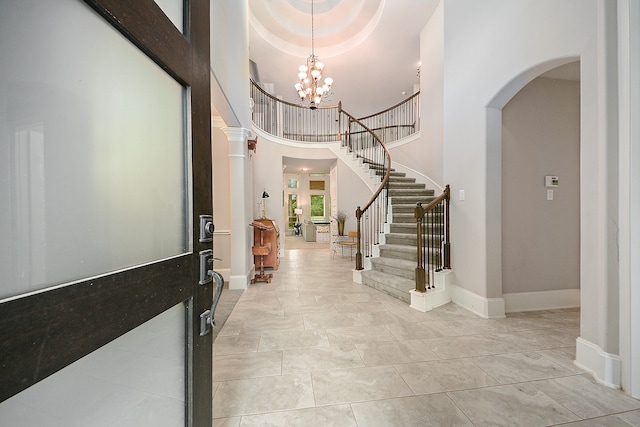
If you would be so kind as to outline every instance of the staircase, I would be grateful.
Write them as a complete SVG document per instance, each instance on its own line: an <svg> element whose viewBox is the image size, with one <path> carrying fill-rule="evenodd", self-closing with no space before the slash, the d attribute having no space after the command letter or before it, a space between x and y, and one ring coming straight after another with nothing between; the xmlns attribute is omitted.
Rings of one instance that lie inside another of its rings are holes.
<svg viewBox="0 0 640 427"><path fill-rule="evenodd" d="M361 275L363 284L379 290L407 303L411 300L409 291L415 288L415 272L417 260L416 222L414 216L414 209L419 201L425 206L434 199L434 190L426 188L425 184L416 182L415 178L408 178L405 173L399 172L392 169L390 177L389 190L389 203L388 226L379 246L379 256L370 258L371 269L362 271ZM376 175L384 175L384 171L379 166L369 164L369 168L375 171Z"/></svg>

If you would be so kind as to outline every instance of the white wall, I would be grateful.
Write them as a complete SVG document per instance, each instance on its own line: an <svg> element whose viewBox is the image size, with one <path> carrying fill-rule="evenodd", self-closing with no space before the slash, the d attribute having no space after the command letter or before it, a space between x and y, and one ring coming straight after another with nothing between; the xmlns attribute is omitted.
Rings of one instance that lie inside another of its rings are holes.
<svg viewBox="0 0 640 427"><path fill-rule="evenodd" d="M392 163L399 163L428 177L442 187L446 184L443 180L443 120L444 60L444 9L442 0L420 35L420 53L421 63L420 86L420 122L419 127L420 137L407 143L397 144L390 144L389 148L391 155Z"/></svg>
<svg viewBox="0 0 640 427"><path fill-rule="evenodd" d="M580 148L580 82L538 77L516 94L502 110L502 281L504 294L572 289L579 289L580 275L580 172L579 168ZM544 175L558 175L559 186L552 189L545 188ZM547 200L547 190L553 191L553 200Z"/></svg>
<svg viewBox="0 0 640 427"><path fill-rule="evenodd" d="M449 0L444 5L444 182L451 185L453 196L451 215L452 260L458 286L480 298L488 306L502 296L501 219L501 110L511 97L535 77L548 70L577 59L581 61L581 271L581 340L592 345L590 362L583 359L597 374L616 376L616 358L603 359L618 352L618 296L616 251L617 197L617 127L616 90L615 1L601 0L485 0ZM466 201L459 201L459 190L465 190Z"/></svg>
<svg viewBox="0 0 640 427"><path fill-rule="evenodd" d="M213 103L227 125L233 127L242 127L246 129L251 129L251 114L249 104L250 93L249 80L248 0L235 0L233 1L212 1L210 9L211 23L211 44L212 92Z"/></svg>
<svg viewBox="0 0 640 427"><path fill-rule="evenodd" d="M219 261L215 261L214 268L224 276L226 282L229 280L231 272L231 199L229 181L230 177L229 152L229 143L225 134L220 130L227 125L218 117L212 120L213 193L213 216L215 228L213 243L214 257L222 259Z"/></svg>

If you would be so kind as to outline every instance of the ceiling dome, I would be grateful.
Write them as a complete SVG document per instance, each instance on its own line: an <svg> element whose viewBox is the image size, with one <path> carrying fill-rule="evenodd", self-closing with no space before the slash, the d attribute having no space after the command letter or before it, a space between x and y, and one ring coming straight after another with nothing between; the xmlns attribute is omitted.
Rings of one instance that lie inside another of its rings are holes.
<svg viewBox="0 0 640 427"><path fill-rule="evenodd" d="M313 8L314 32L314 42L316 54L325 58L341 54L356 47L370 35L380 20L385 4L385 0L314 0ZM309 55L311 47L311 0L275 0L269 1L249 0L250 22L256 32L274 47L294 56L305 57Z"/></svg>

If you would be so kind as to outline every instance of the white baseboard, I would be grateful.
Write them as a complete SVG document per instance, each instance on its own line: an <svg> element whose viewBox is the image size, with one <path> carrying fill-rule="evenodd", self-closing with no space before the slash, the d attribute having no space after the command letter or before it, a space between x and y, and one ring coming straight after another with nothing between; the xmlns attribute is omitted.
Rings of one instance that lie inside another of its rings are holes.
<svg viewBox="0 0 640 427"><path fill-rule="evenodd" d="M621 388L621 358L617 355L605 352L597 345L590 342L580 337L576 338L576 356L575 365L592 373L596 381L608 387L617 389Z"/></svg>
<svg viewBox="0 0 640 427"><path fill-rule="evenodd" d="M230 276L229 279L229 289L232 290L246 290L250 281L249 276L245 275L236 275L234 276Z"/></svg>
<svg viewBox="0 0 640 427"><path fill-rule="evenodd" d="M508 293L502 295L505 303L505 309L506 313L555 309L580 307L580 289L566 289L564 290L557 290L530 292L514 293Z"/></svg>
<svg viewBox="0 0 640 427"><path fill-rule="evenodd" d="M360 284L362 284L362 271L365 271L363 270L358 270L354 269L352 270L353 278L353 282Z"/></svg>
<svg viewBox="0 0 640 427"><path fill-rule="evenodd" d="M452 301L484 318L505 318L505 307L503 298L488 298L482 297L456 285L452 285L450 289Z"/></svg>

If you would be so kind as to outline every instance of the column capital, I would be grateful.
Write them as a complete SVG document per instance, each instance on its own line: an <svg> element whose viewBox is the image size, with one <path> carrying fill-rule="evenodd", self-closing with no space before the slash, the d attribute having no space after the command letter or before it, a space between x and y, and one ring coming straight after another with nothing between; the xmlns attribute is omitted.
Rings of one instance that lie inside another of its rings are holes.
<svg viewBox="0 0 640 427"><path fill-rule="evenodd" d="M224 127L220 130L226 135L229 142L245 142L251 133L251 130L245 128L239 127Z"/></svg>

